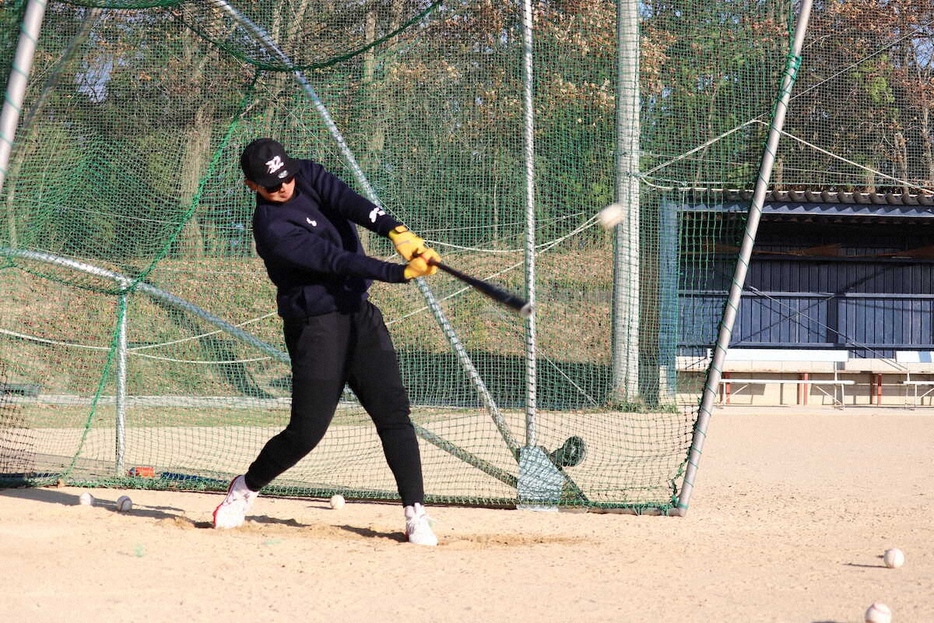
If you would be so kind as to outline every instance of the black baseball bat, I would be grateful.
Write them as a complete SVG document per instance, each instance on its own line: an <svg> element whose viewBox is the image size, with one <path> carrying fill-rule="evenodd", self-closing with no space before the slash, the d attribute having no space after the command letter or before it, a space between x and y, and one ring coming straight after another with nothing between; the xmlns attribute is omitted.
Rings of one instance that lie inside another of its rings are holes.
<svg viewBox="0 0 934 623"><path fill-rule="evenodd" d="M493 300L514 310L523 318L529 317L533 310L533 305L527 301L509 292L498 286L466 274L443 263L435 260L429 260L430 264L464 282Z"/></svg>

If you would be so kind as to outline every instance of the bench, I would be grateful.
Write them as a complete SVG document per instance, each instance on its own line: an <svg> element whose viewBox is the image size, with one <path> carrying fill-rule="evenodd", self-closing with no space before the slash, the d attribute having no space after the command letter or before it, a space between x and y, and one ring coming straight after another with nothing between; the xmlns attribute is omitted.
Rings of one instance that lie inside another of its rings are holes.
<svg viewBox="0 0 934 623"><path fill-rule="evenodd" d="M732 396L751 386L776 384L781 385L793 384L798 386L798 404L807 405L809 387L814 387L833 401L834 406L845 407L845 387L856 382L839 378L839 373L850 356L848 350L808 349L777 349L731 348L727 350L720 383L720 403L729 404ZM797 378L766 378L745 373L797 374ZM811 373L832 374L832 378L811 378ZM824 390L828 385L833 391Z"/></svg>
<svg viewBox="0 0 934 623"><path fill-rule="evenodd" d="M904 367L906 378L901 383L905 388L905 406L915 408L919 405L923 406L924 397L931 395L934 391L934 379L911 379L912 370L917 374L934 374L934 351L896 351L895 361ZM914 390L911 394L912 401L909 405L909 390ZM923 393L918 393L920 388Z"/></svg>

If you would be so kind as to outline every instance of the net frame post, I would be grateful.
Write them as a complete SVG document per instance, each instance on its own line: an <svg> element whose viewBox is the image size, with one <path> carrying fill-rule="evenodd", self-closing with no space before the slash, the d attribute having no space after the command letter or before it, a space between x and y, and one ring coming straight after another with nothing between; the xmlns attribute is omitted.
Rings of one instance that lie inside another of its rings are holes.
<svg viewBox="0 0 934 623"><path fill-rule="evenodd" d="M525 259L526 293L527 299L534 310L536 297L535 234L536 227L535 208L535 142L533 50L533 9L531 0L524 0L522 8L523 14L523 51L524 143L526 198L526 238ZM526 354L526 445L532 447L537 445L536 417L537 407L537 354L536 321L534 312L525 319Z"/></svg>
<svg viewBox="0 0 934 623"><path fill-rule="evenodd" d="M44 0L29 0L21 26L21 32L7 84L3 107L0 113L0 191L3 188L25 95L39 37L47 5Z"/></svg>
<svg viewBox="0 0 934 623"><path fill-rule="evenodd" d="M617 0L617 93L615 161L616 171L615 201L626 207L625 220L613 229L613 273L611 354L612 380L611 390L615 400L632 404L640 399L639 380L640 308L641 304L640 271L640 198L639 159L641 155L640 136L639 41L639 8L636 2L628 0Z"/></svg>
<svg viewBox="0 0 934 623"><path fill-rule="evenodd" d="M676 515L682 516L686 513L694 487L694 482L720 380L738 310L765 197L772 172L793 86L795 82L812 7L813 0L802 0L794 33L792 45L786 60L786 65L762 157L742 242L716 342L702 395L680 493L675 496Z"/></svg>
<svg viewBox="0 0 934 623"><path fill-rule="evenodd" d="M117 323L115 339L115 419L115 476L122 476L125 472L126 434L126 390L127 368L127 310L128 298L125 291L118 296Z"/></svg>

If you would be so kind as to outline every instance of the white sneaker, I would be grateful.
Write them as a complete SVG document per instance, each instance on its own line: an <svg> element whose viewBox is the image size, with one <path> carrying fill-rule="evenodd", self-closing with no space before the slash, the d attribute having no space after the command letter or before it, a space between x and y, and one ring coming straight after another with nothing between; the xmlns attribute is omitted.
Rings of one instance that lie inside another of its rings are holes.
<svg viewBox="0 0 934 623"><path fill-rule="evenodd" d="M405 532L409 542L418 545L435 546L438 544L438 540L431 527L431 521L422 504L417 503L412 506L406 506L404 509L406 521Z"/></svg>
<svg viewBox="0 0 934 623"><path fill-rule="evenodd" d="M250 509L259 492L251 491L246 485L244 476L240 475L232 480L225 499L215 510L213 514L213 527L222 529L237 528L244 523L246 514Z"/></svg>

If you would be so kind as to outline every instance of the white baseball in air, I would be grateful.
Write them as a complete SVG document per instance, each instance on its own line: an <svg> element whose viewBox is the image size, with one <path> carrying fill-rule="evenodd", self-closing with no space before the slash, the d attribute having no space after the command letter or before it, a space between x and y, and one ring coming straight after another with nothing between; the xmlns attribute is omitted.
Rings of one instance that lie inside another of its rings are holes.
<svg viewBox="0 0 934 623"><path fill-rule="evenodd" d="M900 568L905 562L905 555L900 549L894 548L885 550L883 557L883 561L886 567L891 568Z"/></svg>
<svg viewBox="0 0 934 623"><path fill-rule="evenodd" d="M876 602L871 605L866 611L865 616L865 623L891 623L892 617L892 611L888 606L882 603Z"/></svg>
<svg viewBox="0 0 934 623"><path fill-rule="evenodd" d="M330 497L330 505L332 509L338 510L343 508L345 504L345 501L342 495L337 494Z"/></svg>
<svg viewBox="0 0 934 623"><path fill-rule="evenodd" d="M625 209L620 203L613 203L601 210L598 215L598 220L601 226L605 229L611 229L622 223L625 217Z"/></svg>
<svg viewBox="0 0 934 623"><path fill-rule="evenodd" d="M118 511L123 513L128 512L132 509L133 505L132 501L130 497L125 495L121 495L116 502L116 507Z"/></svg>
<svg viewBox="0 0 934 623"><path fill-rule="evenodd" d="M94 497L88 492L82 492L79 497L79 504L86 506L92 506L94 503Z"/></svg>

